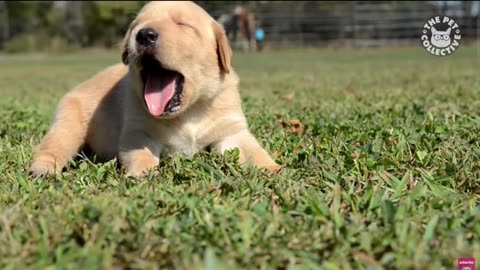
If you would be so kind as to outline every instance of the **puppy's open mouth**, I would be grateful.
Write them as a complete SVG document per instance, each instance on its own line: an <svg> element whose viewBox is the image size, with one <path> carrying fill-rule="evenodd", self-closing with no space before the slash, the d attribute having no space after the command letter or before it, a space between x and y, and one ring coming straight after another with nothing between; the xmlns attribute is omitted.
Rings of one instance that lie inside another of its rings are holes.
<svg viewBox="0 0 480 270"><path fill-rule="evenodd" d="M141 61L141 75L144 85L144 99L149 112L153 116L167 115L179 110L181 106L184 84L184 76L179 72L163 68L159 62L152 56L145 55Z"/></svg>

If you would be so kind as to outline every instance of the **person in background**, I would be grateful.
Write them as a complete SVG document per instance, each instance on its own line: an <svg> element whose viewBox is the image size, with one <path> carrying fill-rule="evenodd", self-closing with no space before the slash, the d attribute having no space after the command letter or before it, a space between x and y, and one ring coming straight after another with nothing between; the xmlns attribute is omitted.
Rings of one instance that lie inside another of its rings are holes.
<svg viewBox="0 0 480 270"><path fill-rule="evenodd" d="M261 27L259 23L259 27L256 29L255 34L256 43L257 51L261 51L263 48L263 43L265 36L264 30Z"/></svg>
<svg viewBox="0 0 480 270"><path fill-rule="evenodd" d="M217 21L224 26L226 34L233 47L236 47L238 31L241 36L239 41L242 43L242 47L246 50L251 50L255 48L255 41L254 37L255 25L255 17L253 13L247 11L245 7L239 5L232 9L230 13L224 14Z"/></svg>

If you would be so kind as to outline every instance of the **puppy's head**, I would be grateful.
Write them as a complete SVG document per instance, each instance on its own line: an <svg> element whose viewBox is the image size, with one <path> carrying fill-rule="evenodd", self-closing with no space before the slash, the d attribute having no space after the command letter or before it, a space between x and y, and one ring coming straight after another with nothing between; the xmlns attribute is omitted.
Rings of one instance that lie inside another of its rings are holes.
<svg viewBox="0 0 480 270"><path fill-rule="evenodd" d="M219 91L221 83L225 75L231 72L231 58L232 52L222 26L215 21L207 12L193 2L157 1L146 4L130 26L123 42L122 62L130 66L130 72L135 90L143 100L145 107L152 116L159 118L172 118L185 111L190 106L202 98L212 98Z"/></svg>

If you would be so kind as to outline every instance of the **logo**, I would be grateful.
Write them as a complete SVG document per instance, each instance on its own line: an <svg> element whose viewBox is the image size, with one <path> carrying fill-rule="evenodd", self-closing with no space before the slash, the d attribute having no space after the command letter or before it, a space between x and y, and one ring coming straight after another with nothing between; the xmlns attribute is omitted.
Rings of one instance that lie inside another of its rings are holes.
<svg viewBox="0 0 480 270"><path fill-rule="evenodd" d="M424 24L421 37L422 45L428 52L434 55L439 56L447 56L454 53L458 48L460 44L461 36L459 25L452 18L445 16L438 16L431 18Z"/></svg>
<svg viewBox="0 0 480 270"><path fill-rule="evenodd" d="M459 258L457 264L457 269L460 270L475 270L475 259L473 258Z"/></svg>

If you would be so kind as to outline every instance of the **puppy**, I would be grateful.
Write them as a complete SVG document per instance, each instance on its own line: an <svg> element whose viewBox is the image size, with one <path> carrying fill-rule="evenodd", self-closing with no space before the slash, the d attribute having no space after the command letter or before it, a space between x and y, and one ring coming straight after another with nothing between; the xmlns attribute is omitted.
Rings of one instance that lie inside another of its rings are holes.
<svg viewBox="0 0 480 270"><path fill-rule="evenodd" d="M192 2L161 1L147 3L130 25L123 42L122 64L111 66L79 85L63 97L58 105L53 123L45 137L36 148L30 171L33 175L57 174L76 153L86 147L104 161L117 157L126 171L127 176L140 177L159 164L159 157L180 152L190 156L207 147L222 152L235 148L240 150L239 163L249 164L275 172L281 168L261 146L250 132L242 109L238 86L238 78L231 64L232 51L222 27L204 10Z"/></svg>

